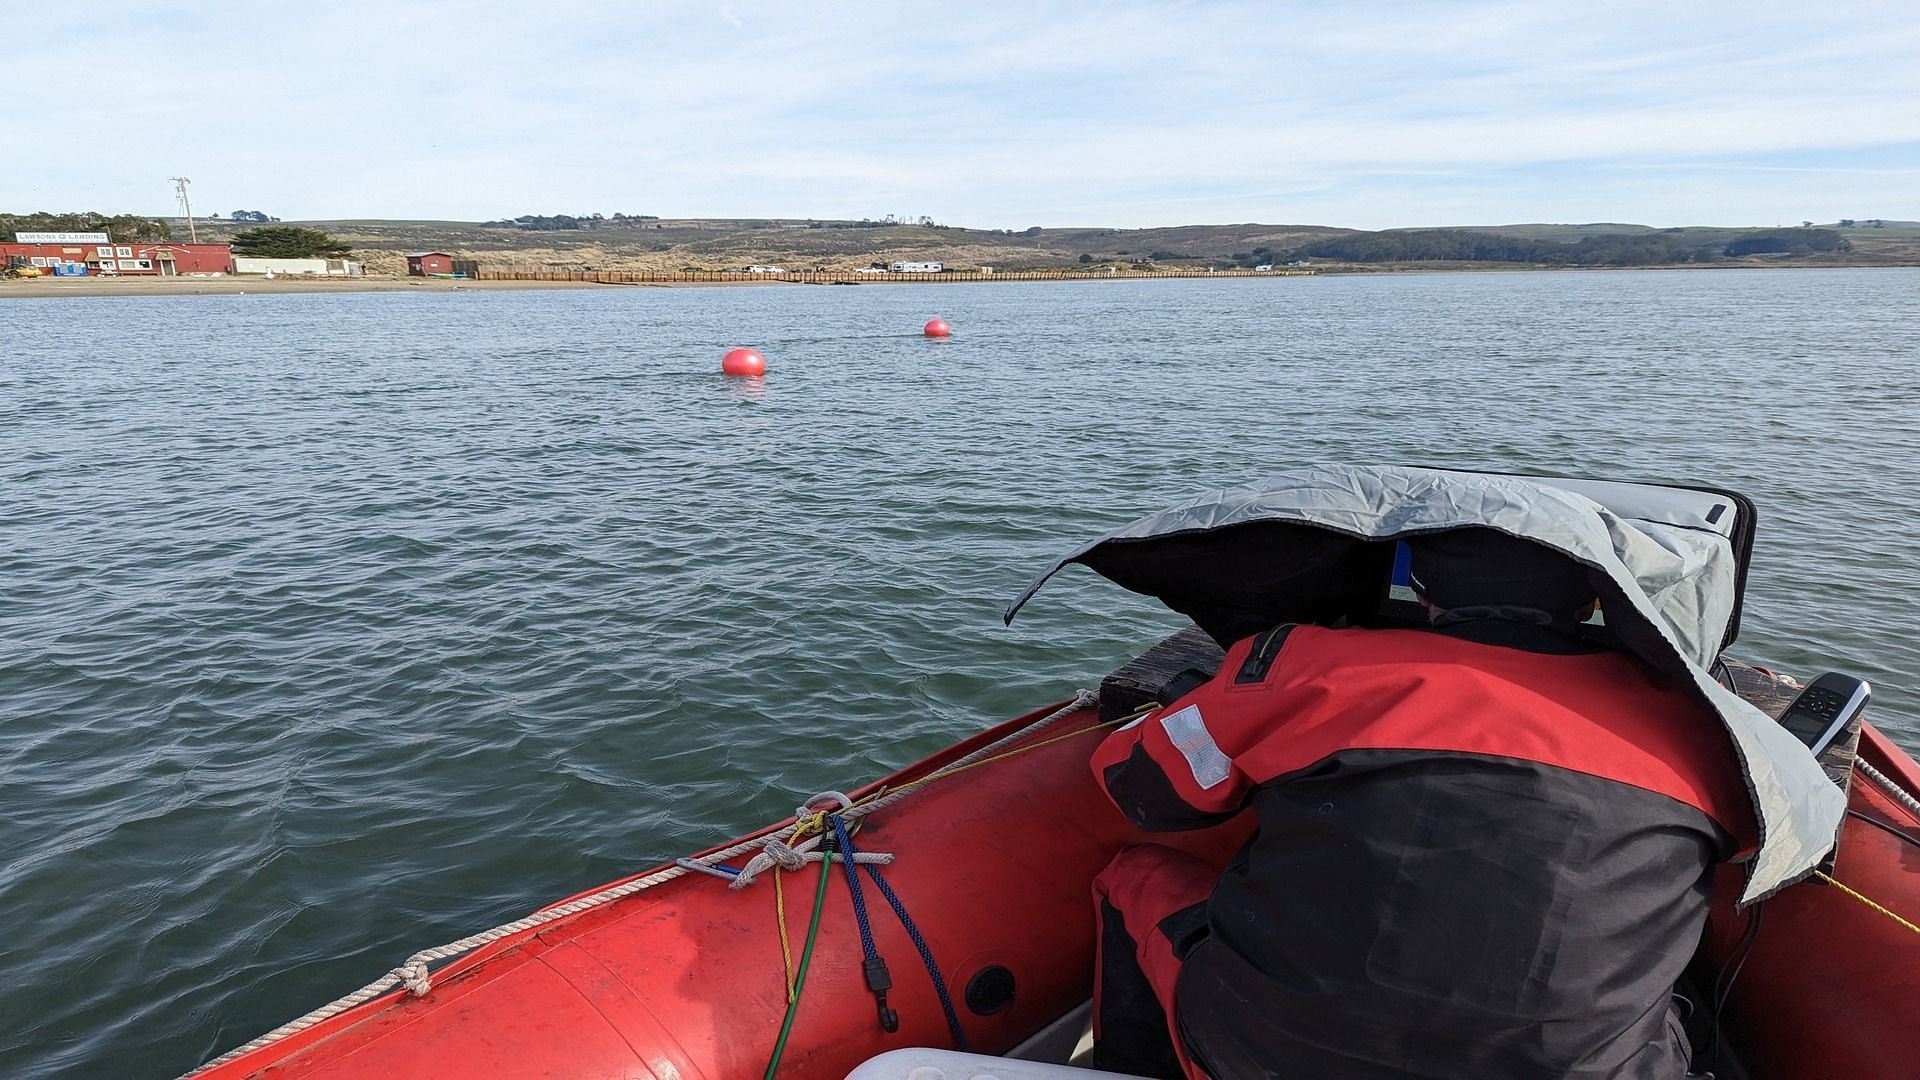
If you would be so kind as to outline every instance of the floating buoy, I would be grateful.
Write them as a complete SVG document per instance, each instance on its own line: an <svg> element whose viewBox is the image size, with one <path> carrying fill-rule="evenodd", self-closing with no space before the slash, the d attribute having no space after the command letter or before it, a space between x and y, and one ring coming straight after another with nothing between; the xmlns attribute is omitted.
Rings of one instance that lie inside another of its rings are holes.
<svg viewBox="0 0 1920 1080"><path fill-rule="evenodd" d="M722 358L721 369L724 375L740 377L756 377L764 375L766 366L764 358L755 350L744 348L736 348L726 353Z"/></svg>
<svg viewBox="0 0 1920 1080"><path fill-rule="evenodd" d="M923 328L924 336L931 338L945 338L950 336L951 332L950 328L944 320L936 318L927 322Z"/></svg>

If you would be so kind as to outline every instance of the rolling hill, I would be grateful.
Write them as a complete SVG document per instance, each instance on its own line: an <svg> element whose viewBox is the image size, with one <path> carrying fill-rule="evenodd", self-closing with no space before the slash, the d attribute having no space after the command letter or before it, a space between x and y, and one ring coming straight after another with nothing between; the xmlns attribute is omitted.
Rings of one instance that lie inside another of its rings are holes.
<svg viewBox="0 0 1920 1080"><path fill-rule="evenodd" d="M1849 250L1771 253L1724 260L1718 252L1735 239L1761 234L1794 234L1798 229L1694 227L1670 229L1627 223L1550 224L1534 223L1375 232L1316 225L1228 224L1139 229L1057 228L981 230L939 225L814 220L587 218L576 228L526 228L507 223L349 219L296 222L344 239L372 272L403 273L406 252L441 249L492 268L639 270L726 269L756 264L843 271L898 260L939 260L955 268L1039 269L1091 264L1141 264L1194 269L1287 261L1298 252L1344 238L1402 238L1424 233L1476 234L1546 244L1600 246L1604 238L1640 237L1640 250L1697 249L1723 264L1762 261L1802 264L1899 265L1920 263L1920 223L1903 221L1829 223L1815 228L1837 232ZM1518 247L1522 257L1438 261L1442 266L1489 261L1525 266L1527 250L1546 251L1539 265L1584 265L1572 251ZM248 225L227 221L197 221L202 239L223 240ZM1436 265L1436 259L1366 259L1369 267ZM1336 269L1355 260L1321 257L1314 264ZM175 238L185 237L185 223L175 219Z"/></svg>

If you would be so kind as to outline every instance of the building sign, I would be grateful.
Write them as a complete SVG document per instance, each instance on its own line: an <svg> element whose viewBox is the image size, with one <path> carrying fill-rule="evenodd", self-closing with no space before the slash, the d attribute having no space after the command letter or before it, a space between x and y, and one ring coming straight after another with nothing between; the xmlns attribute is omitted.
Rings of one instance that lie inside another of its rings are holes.
<svg viewBox="0 0 1920 1080"><path fill-rule="evenodd" d="M107 232L15 232L16 243L25 244L104 244L110 242Z"/></svg>

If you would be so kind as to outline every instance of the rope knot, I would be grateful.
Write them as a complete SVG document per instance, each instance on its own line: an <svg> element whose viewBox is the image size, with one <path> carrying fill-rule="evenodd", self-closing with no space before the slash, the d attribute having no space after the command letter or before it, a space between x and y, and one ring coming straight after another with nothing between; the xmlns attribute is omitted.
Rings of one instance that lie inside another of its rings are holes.
<svg viewBox="0 0 1920 1080"><path fill-rule="evenodd" d="M425 962L416 960L412 960L393 970L392 974L400 980L415 997L425 996L432 988L432 983Z"/></svg>
<svg viewBox="0 0 1920 1080"><path fill-rule="evenodd" d="M776 839L768 842L763 850L775 865L784 871L793 872L803 869L808 861L805 854Z"/></svg>

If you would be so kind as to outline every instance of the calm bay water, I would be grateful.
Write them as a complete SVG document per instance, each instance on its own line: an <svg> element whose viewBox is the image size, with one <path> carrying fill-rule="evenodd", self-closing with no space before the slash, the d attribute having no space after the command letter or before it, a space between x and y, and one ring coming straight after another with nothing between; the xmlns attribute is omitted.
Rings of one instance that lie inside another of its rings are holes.
<svg viewBox="0 0 1920 1080"><path fill-rule="evenodd" d="M1804 674L1841 667L1875 682L1875 719L1910 748L1920 744L1919 564L1907 554L1920 504L1920 270L1482 274L1073 284L22 300L0 302L0 913L0 1075L168 1076L370 980L407 955L782 815L802 795L871 778L1003 717L1067 696L1179 624L1151 602L1072 570L1005 629L999 610L1049 559L1080 541L1193 493L1312 460L1410 462L1716 483L1753 496L1762 520L1739 657ZM772 373L755 385L715 375L719 353L737 343L761 348ZM955 324L951 342L917 337L933 314Z"/></svg>

